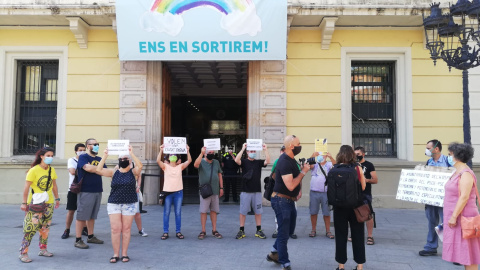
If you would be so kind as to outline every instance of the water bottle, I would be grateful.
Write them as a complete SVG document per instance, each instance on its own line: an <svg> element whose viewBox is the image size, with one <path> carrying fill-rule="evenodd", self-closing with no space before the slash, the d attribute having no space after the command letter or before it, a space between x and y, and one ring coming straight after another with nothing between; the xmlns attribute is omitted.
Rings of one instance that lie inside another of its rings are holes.
<svg viewBox="0 0 480 270"><path fill-rule="evenodd" d="M440 240L443 242L443 223L435 227L435 230Z"/></svg>

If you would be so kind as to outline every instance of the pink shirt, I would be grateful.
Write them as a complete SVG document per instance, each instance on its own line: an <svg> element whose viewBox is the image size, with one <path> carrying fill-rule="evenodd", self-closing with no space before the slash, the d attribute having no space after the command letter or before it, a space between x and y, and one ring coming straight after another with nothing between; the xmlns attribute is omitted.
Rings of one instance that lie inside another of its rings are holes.
<svg viewBox="0 0 480 270"><path fill-rule="evenodd" d="M172 192L183 190L182 175L182 166L181 164L174 167L170 166L169 164L165 164L164 175L164 182L163 191Z"/></svg>

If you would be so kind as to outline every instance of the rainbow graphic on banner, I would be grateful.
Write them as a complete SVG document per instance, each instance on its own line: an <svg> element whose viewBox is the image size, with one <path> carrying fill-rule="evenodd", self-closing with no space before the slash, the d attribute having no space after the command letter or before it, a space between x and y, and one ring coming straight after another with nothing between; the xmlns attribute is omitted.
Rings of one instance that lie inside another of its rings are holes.
<svg viewBox="0 0 480 270"><path fill-rule="evenodd" d="M212 8L222 14L220 25L223 29L227 30L230 35L235 36L246 34L252 36L256 36L261 30L261 20L256 11L255 3L251 0L154 0L149 11L142 17L141 24L144 30L149 32L153 31L158 32L164 32L172 36L178 35L181 31L184 25L184 21L182 17L186 11L198 8Z"/></svg>

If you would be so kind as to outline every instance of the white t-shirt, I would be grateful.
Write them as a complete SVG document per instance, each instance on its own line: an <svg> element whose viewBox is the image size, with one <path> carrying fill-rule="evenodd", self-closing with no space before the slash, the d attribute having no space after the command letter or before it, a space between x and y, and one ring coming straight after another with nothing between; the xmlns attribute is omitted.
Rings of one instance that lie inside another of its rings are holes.
<svg viewBox="0 0 480 270"><path fill-rule="evenodd" d="M75 157L71 157L73 158L68 159L67 165L67 169L68 169L72 168L76 170L77 169L77 165L78 161ZM73 182L75 175L70 174L70 172L68 172L69 176L69 182L68 189L70 192L70 187Z"/></svg>

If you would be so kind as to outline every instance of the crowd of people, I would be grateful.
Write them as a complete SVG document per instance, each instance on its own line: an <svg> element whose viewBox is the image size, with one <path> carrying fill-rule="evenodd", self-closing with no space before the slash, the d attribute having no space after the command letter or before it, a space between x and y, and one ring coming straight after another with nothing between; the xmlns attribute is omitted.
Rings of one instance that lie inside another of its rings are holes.
<svg viewBox="0 0 480 270"><path fill-rule="evenodd" d="M355 149L348 145L342 145L335 158L328 152L322 153L314 152L308 162L301 163L295 158L302 150L299 138L291 134L285 138L279 157L274 163L271 176L274 182L271 204L275 214L276 229L272 237L276 240L265 259L279 264L285 269L291 269L287 246L289 238L296 238L295 231L297 215L296 202L301 198L302 180L311 171L309 212L311 217L311 237L317 237L317 219L321 208L326 238L335 240L335 259L338 263L338 270L344 270L347 259L347 243L351 241L356 269L361 270L366 261L365 244L374 246L373 230L375 222L372 218L364 222L358 222L354 209L365 203L373 214L372 184L378 184L378 179L374 165L365 159L366 149L358 145ZM91 138L84 143L75 145L75 157L69 159L67 167L70 175L69 187L75 182L81 182L81 187L78 194L68 189L66 227L61 239L69 238L71 225L76 212L74 247L81 249L88 249L90 244L104 244L94 235L95 221L98 215L103 191L102 176L111 178L111 189L107 205L107 212L110 220L113 254L109 263L129 262L128 250L131 234L131 227L135 219L139 235L147 236L142 226L139 210L142 164L129 145L128 154L118 156L118 165L113 168L107 168L108 149L104 149L103 156L99 157L100 145L95 139ZM445 220L442 258L447 261L464 265L466 270L477 269L480 262L480 238L462 238L461 217L473 217L479 215L476 203L476 176L467 164L473 157L474 150L471 145L455 143L449 144L447 157L442 154L442 143L436 139L427 142L425 154L430 157L426 165L431 166L454 167L455 171L445 185L444 208L426 205L425 211L428 222L427 242L419 256L437 255L438 237L434 228ZM254 236L263 239L267 238L262 229L263 200L261 182L262 169L270 165L270 157L267 145L263 145L264 159L259 159L257 151L247 150L246 142L237 155L230 148L220 161L215 158L216 152L203 147L193 165L198 171L198 186L210 186L209 195L199 194L201 229L197 239L202 240L207 236L206 226L208 213L211 220L212 236L218 239L224 238L217 228L217 215L220 209L220 198L225 195L224 203L230 200L229 191L231 187L233 201L237 202L237 181L241 181L239 220L240 227L235 239L246 238L245 223L248 212L253 212L256 225ZM28 252L32 238L39 231L39 256L52 257L53 253L47 250L48 236L54 210L59 207L60 201L57 184L57 174L51 165L55 150L46 146L37 152L26 177L21 208L25 213L23 235L19 259L25 263L31 262ZM164 203L162 241L169 238L169 220L172 204L175 212L175 236L179 239L184 239L181 229L181 213L183 198L182 171L186 169L192 161L190 149L187 145L187 159L183 164L178 154L164 156L162 144L156 161L164 175L163 197ZM355 181L345 183L359 190L358 204L339 204L331 183L342 168L351 170ZM334 220L335 235L330 228L332 209ZM86 243L82 240L82 234L87 236ZM365 243L365 225L367 229L367 240Z"/></svg>

